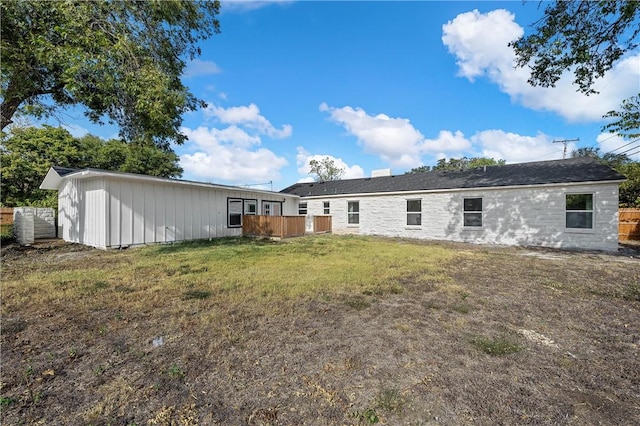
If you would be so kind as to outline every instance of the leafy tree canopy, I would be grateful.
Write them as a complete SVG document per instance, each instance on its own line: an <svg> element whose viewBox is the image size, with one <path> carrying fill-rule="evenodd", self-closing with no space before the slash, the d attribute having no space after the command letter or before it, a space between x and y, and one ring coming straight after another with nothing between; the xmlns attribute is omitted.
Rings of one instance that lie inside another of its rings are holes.
<svg viewBox="0 0 640 426"><path fill-rule="evenodd" d="M339 180L344 174L345 170L335 164L334 160L329 157L325 157L319 160L313 159L309 161L310 173L316 175L316 181L328 181Z"/></svg>
<svg viewBox="0 0 640 426"><path fill-rule="evenodd" d="M626 53L634 51L638 46L638 39L640 35L640 2L607 0L601 1L573 1L554 1L547 4L543 17L533 25L534 32L511 43L516 53L516 64L520 67L530 66L531 72L529 83L534 86L553 87L567 69L574 73L574 82L581 93L590 94L595 93L593 86L596 80L606 74ZM632 139L640 135L640 94L623 101L620 111L610 111L604 117L616 119L602 128Z"/></svg>
<svg viewBox="0 0 640 426"><path fill-rule="evenodd" d="M572 152L571 158L584 157L589 157L593 158L623 174L628 180L619 185L619 203L620 207L640 207L640 163L633 161L625 154L606 153L602 154L599 148L580 148Z"/></svg>
<svg viewBox="0 0 640 426"><path fill-rule="evenodd" d="M90 120L99 124L105 120L119 125L121 138L128 141L147 140L167 148L170 142L182 143L186 138L179 130L184 112L196 109L204 103L190 93L180 80L188 59L196 58L200 53L197 43L219 31L219 1L168 1L156 0L138 1L116 0L94 1L70 1L10 0L0 2L1 28L1 91L0 118L1 130L10 124L15 114L31 115L39 118L50 116L60 107L83 105Z"/></svg>
<svg viewBox="0 0 640 426"><path fill-rule="evenodd" d="M504 159L495 160L494 158L480 157L471 157L473 158L463 157L458 159L452 158L448 160L444 158L438 160L436 165L431 167L429 166L422 166L411 169L408 173L416 173L441 170L463 170L486 166L501 166L507 163Z"/></svg>
<svg viewBox="0 0 640 426"><path fill-rule="evenodd" d="M89 135L76 139L65 129L45 125L41 128L31 127L14 129L11 135L4 138L0 147L0 172L2 176L0 187L2 198L2 205L7 206L29 205L53 207L57 205L57 194L53 191L40 190L39 187L51 165L73 168L96 168L114 171L139 173L162 177L180 177L183 171L179 164L179 158L173 151L163 149L151 144L127 143L117 140L105 141L95 136Z"/></svg>

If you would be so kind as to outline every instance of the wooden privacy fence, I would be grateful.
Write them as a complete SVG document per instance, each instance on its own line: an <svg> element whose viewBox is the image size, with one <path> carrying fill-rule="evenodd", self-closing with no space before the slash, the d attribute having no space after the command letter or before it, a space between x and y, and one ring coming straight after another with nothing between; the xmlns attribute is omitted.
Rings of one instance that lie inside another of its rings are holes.
<svg viewBox="0 0 640 426"><path fill-rule="evenodd" d="M305 216L276 216L254 215L244 215L242 224L243 235L258 236L266 236L283 238L304 235L305 233Z"/></svg>
<svg viewBox="0 0 640 426"><path fill-rule="evenodd" d="M320 233L331 232L332 228L332 216L313 216L313 229L314 233Z"/></svg>
<svg viewBox="0 0 640 426"><path fill-rule="evenodd" d="M0 208L0 225L9 225L13 224L14 221L13 216L13 208Z"/></svg>
<svg viewBox="0 0 640 426"><path fill-rule="evenodd" d="M640 209L623 208L619 210L619 224L618 228L619 232L619 241L640 240Z"/></svg>

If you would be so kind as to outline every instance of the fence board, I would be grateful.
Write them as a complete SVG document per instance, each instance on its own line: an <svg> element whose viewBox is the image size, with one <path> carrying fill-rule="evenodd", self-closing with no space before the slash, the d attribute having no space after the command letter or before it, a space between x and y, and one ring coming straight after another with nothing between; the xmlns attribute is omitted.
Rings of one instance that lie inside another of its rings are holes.
<svg viewBox="0 0 640 426"><path fill-rule="evenodd" d="M332 216L313 216L313 232L315 233L332 232Z"/></svg>
<svg viewBox="0 0 640 426"><path fill-rule="evenodd" d="M640 240L640 209L622 208L624 209L619 209L619 224L618 228L619 232L619 241L627 241L632 240L636 241Z"/></svg>
<svg viewBox="0 0 640 426"><path fill-rule="evenodd" d="M9 225L13 224L14 221L13 216L13 208L0 208L0 225Z"/></svg>
<svg viewBox="0 0 640 426"><path fill-rule="evenodd" d="M284 238L301 235L305 235L305 220L304 216L276 216L254 215L245 215L243 218L243 235L260 236L267 236Z"/></svg>

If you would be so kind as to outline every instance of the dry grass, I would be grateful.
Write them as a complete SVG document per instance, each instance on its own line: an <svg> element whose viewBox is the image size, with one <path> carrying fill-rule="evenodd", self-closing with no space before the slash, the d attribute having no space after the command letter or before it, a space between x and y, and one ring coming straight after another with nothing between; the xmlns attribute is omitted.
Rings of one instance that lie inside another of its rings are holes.
<svg viewBox="0 0 640 426"><path fill-rule="evenodd" d="M601 254L480 247L387 239L324 235L278 242L232 239L106 252L71 246L4 251L2 261L2 369L0 406L3 424L189 425L228 424L548 424L637 424L640 420L640 373L638 367L640 336L640 265L636 259Z"/></svg>

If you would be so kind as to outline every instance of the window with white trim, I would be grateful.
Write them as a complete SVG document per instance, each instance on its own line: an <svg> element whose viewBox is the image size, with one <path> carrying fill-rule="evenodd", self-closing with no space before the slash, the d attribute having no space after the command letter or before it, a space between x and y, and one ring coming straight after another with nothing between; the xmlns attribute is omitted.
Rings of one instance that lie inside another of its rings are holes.
<svg viewBox="0 0 640 426"><path fill-rule="evenodd" d="M566 229L593 229L593 194L588 193L574 194L566 194Z"/></svg>
<svg viewBox="0 0 640 426"><path fill-rule="evenodd" d="M349 201L348 204L348 224L353 225L355 225L359 224L359 201Z"/></svg>
<svg viewBox="0 0 640 426"><path fill-rule="evenodd" d="M464 227L482 227L483 225L482 200L481 196L477 198L464 198L463 203L463 223Z"/></svg>
<svg viewBox="0 0 640 426"><path fill-rule="evenodd" d="M407 215L406 224L409 226L421 226L421 199L411 199L406 202Z"/></svg>
<svg viewBox="0 0 640 426"><path fill-rule="evenodd" d="M231 228L232 227L242 227L243 199L228 198L228 219L227 226Z"/></svg>
<svg viewBox="0 0 640 426"><path fill-rule="evenodd" d="M308 206L307 202L300 202L298 206L298 214L301 215L307 215L308 210Z"/></svg>
<svg viewBox="0 0 640 426"><path fill-rule="evenodd" d="M244 214L247 215L256 215L257 213L257 200L253 199L245 199L244 201L243 199L244 205Z"/></svg>
<svg viewBox="0 0 640 426"><path fill-rule="evenodd" d="M329 215L330 213L330 203L329 201L325 201L324 203L323 201L323 214L325 215Z"/></svg>

